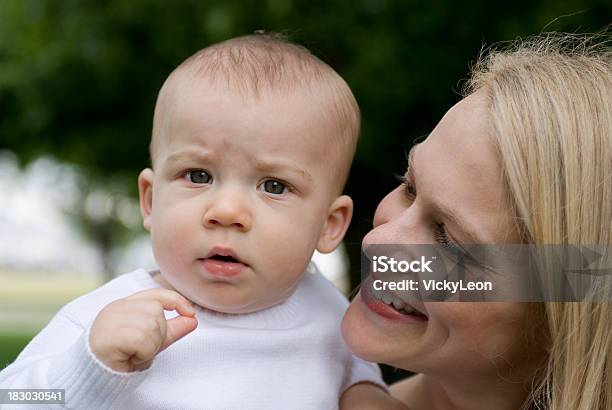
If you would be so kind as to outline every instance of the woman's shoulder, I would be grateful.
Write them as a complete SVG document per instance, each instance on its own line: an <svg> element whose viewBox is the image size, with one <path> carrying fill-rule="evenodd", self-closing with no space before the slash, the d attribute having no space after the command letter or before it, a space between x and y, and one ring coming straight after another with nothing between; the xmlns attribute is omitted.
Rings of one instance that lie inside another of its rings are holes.
<svg viewBox="0 0 612 410"><path fill-rule="evenodd" d="M340 410L410 410L408 407L392 396L386 391L375 385L367 383L360 383L349 388L342 396L340 402Z"/></svg>
<svg viewBox="0 0 612 410"><path fill-rule="evenodd" d="M419 387L419 382L422 376L423 375L417 374L406 378L390 386L390 391L393 397L397 399L406 405L409 405L415 401L415 400L420 394L418 387Z"/></svg>

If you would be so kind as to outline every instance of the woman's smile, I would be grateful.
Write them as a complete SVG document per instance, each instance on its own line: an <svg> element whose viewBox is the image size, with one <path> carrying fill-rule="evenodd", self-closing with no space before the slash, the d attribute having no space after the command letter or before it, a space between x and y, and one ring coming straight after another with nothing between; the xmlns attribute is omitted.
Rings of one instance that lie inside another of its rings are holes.
<svg viewBox="0 0 612 410"><path fill-rule="evenodd" d="M398 295L394 294L390 291L374 289L372 276L364 281L359 295L365 306L378 315L386 319L409 324L422 324L428 320L426 315L401 299Z"/></svg>

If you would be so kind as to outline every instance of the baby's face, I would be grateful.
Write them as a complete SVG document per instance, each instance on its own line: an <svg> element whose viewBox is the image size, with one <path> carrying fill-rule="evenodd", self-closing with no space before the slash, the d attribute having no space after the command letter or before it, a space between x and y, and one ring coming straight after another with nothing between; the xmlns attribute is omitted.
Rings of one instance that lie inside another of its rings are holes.
<svg viewBox="0 0 612 410"><path fill-rule="evenodd" d="M269 307L282 302L293 292L321 236L331 201L335 199L332 177L333 164L326 146L326 127L317 124L318 110L305 96L285 96L269 94L256 101L223 91L213 86L201 84L182 91L174 100L170 113L166 113L164 134L157 142L154 174L146 170L140 176L141 197L146 178L152 179L152 208L149 216L143 211L146 226L150 229L155 257L164 278L178 291L196 303L214 310L230 313L245 313Z"/></svg>

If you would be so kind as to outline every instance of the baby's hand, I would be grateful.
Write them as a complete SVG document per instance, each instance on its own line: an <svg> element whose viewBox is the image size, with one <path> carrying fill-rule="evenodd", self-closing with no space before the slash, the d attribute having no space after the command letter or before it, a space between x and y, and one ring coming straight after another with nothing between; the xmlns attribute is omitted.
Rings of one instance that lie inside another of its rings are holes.
<svg viewBox="0 0 612 410"><path fill-rule="evenodd" d="M156 355L167 347L192 331L197 327L197 320L195 316L195 310L189 301L177 292L161 288L157 288L139 292L125 298L114 301L101 310L97 316L91 328L89 341L92 351L99 360L112 369L121 372L132 372L148 368ZM175 310L181 315L169 320L165 319L164 310Z"/></svg>

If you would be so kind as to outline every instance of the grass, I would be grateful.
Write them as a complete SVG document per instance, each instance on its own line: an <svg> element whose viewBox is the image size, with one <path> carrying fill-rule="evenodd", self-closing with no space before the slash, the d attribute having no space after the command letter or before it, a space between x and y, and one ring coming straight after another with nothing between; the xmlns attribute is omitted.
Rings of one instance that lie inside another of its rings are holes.
<svg viewBox="0 0 612 410"><path fill-rule="evenodd" d="M14 360L35 334L0 334L0 370L4 368Z"/></svg>
<svg viewBox="0 0 612 410"><path fill-rule="evenodd" d="M0 270L0 370L12 362L31 339L50 321L53 316L63 305L79 296L92 290L100 284L97 278L85 278L80 275L65 273L27 272Z"/></svg>

